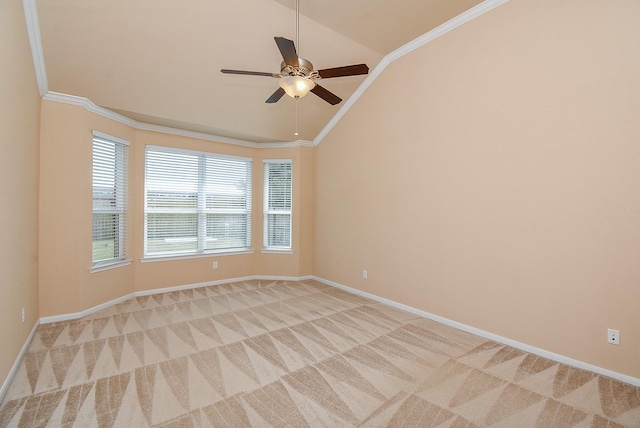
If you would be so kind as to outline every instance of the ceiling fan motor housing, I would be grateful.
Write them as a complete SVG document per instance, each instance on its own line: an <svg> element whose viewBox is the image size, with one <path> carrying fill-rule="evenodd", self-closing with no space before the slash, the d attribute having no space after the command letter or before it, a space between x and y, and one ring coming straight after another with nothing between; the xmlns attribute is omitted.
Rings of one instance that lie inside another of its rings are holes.
<svg viewBox="0 0 640 428"><path fill-rule="evenodd" d="M305 60L304 58L298 57L298 66L287 64L284 60L281 64L281 73L283 77L290 76L296 76L309 78L314 79L319 79L320 77L317 71L313 71L313 64L309 61Z"/></svg>

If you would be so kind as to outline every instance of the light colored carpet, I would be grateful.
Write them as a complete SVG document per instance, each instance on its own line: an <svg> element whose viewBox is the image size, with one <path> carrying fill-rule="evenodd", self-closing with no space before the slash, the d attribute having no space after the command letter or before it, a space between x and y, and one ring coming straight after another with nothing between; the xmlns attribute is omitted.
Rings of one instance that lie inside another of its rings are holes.
<svg viewBox="0 0 640 428"><path fill-rule="evenodd" d="M618 381L551 361L312 281L293 282L256 280L138 297L79 320L41 325L0 408L0 426L37 427L204 427L285 426L378 427L640 427L640 389Z"/></svg>

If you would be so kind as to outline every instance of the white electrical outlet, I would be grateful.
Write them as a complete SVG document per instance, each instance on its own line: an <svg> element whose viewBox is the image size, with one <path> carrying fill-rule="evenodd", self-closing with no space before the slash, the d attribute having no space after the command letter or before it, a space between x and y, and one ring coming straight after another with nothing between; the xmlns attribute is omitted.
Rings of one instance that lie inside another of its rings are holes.
<svg viewBox="0 0 640 428"><path fill-rule="evenodd" d="M26 309L24 306L21 310L21 322L24 323L26 319Z"/></svg>
<svg viewBox="0 0 640 428"><path fill-rule="evenodd" d="M608 334L607 339L608 343L616 345L620 345L620 331L618 330L612 329L608 329Z"/></svg>
<svg viewBox="0 0 640 428"><path fill-rule="evenodd" d="M362 276L365 280L366 278L367 280L368 274L367 270L363 270L362 272Z"/></svg>
<svg viewBox="0 0 640 428"><path fill-rule="evenodd" d="M218 261L213 261L212 266L213 269L217 269L218 267Z"/></svg>

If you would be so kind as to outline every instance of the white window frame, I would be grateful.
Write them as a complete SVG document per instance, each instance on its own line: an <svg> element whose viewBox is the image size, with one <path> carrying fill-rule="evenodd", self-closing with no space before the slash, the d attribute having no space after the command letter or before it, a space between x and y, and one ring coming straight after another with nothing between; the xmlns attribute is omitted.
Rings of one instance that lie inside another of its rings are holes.
<svg viewBox="0 0 640 428"><path fill-rule="evenodd" d="M293 161L290 159L270 159L268 160L263 160L264 171L263 194L263 247L262 252L283 252L290 253L292 250L292 242L293 238L292 233L293 219L292 215L293 199ZM289 186L288 202L288 207L278 209L271 207L269 199L270 195L270 191L272 183L270 174L272 165L283 165L288 164L291 171ZM287 233L289 239L287 245L280 245L271 241L271 236L270 232L272 228L269 219L273 216L285 216L289 218L289 229Z"/></svg>
<svg viewBox="0 0 640 428"><path fill-rule="evenodd" d="M199 257L211 254L228 254L252 252L251 243L252 201L252 158L223 155L212 153L173 148L173 147L147 145L145 149L144 235L144 248L143 261L147 261ZM196 200L196 208L150 208L148 202L149 191L149 158L148 154L150 151L177 155L182 154L197 157L198 161ZM244 163L247 168L245 179L245 191L244 195L245 207L241 209L218 209L206 207L207 194L205 188L207 181L211 176L207 177L206 168L206 160L223 162L227 160ZM173 214L171 213L196 215L196 236L188 239L195 239L196 248L186 250L149 252L149 214ZM240 214L246 217L244 226L247 230L243 237L244 245L220 249L206 249L207 233L207 214Z"/></svg>
<svg viewBox="0 0 640 428"><path fill-rule="evenodd" d="M92 259L91 272L94 272L130 264L131 260L127 260L127 220L128 212L127 208L128 196L128 149L130 142L95 130L92 133L92 219ZM118 219L114 239L114 257L108 258L96 258L96 249L94 245L94 237L102 230L96 227L95 217L102 214L116 214ZM100 189L96 188L96 179L99 175L104 182L113 179L113 196L109 207L99 206L102 204L96 204L96 191ZM114 151L113 160L96 151L99 145L112 145ZM113 172L109 171L113 167Z"/></svg>

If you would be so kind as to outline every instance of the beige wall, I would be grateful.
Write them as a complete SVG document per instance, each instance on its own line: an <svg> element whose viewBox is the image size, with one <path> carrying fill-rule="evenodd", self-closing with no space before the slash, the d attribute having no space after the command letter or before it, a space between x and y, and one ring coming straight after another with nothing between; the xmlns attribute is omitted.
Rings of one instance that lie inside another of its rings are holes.
<svg viewBox="0 0 640 428"><path fill-rule="evenodd" d="M96 130L132 142L135 136L135 129L92 113L79 106L42 100L41 132L40 199L40 303L41 317L79 312L135 291L133 265L90 274L92 255L92 131ZM133 166L136 154L134 150L129 150L129 181L133 182ZM134 250L136 246L135 240L129 240L130 250ZM134 233L130 216L128 233Z"/></svg>
<svg viewBox="0 0 640 428"><path fill-rule="evenodd" d="M39 316L38 309L38 147L40 100L27 36L22 2L18 0L2 0L0 4L0 206L0 229L2 233L0 246L0 381L4 381ZM26 319L24 324L20 319L22 306L26 311Z"/></svg>
<svg viewBox="0 0 640 428"><path fill-rule="evenodd" d="M502 336L640 379L640 83L640 2L513 0L391 64L364 94L332 132L316 147L314 251L314 274ZM608 327L621 329L621 346L606 344ZM362 279L362 269L368 269L368 279Z"/></svg>
<svg viewBox="0 0 640 428"><path fill-rule="evenodd" d="M54 316L79 312L137 291L143 291L251 276L280 276L298 277L312 274L312 183L313 149L302 147L291 148L261 149L231 145L192 138L136 129L88 111L80 106L44 100L42 104L41 147L40 219L40 307L42 316ZM253 181L252 254L222 255L162 261L143 261L144 217L144 151L146 145L159 145L253 158ZM93 129L130 141L129 173L130 187L129 249L132 265L90 274L91 260L91 180L92 133ZM294 167L294 193L293 254L262 254L262 217L263 159L292 159ZM214 260L218 261L218 269L211 268Z"/></svg>
<svg viewBox="0 0 640 428"><path fill-rule="evenodd" d="M639 167L640 57L639 3L617 1L614 6L597 1L514 0L390 65L317 148L254 149L134 129L75 106L43 101L41 111L20 1L0 2L0 179L3 197L0 218L6 238L0 244L0 325L0 379L6 376L37 317L74 313L136 291L256 275L300 277L313 274L556 353L640 378L640 316L640 263L640 178ZM142 263L144 144L166 145L254 158L253 254ZM95 129L131 141L130 184L130 266L91 274L91 131ZM262 254L262 159L291 158L294 163L294 254ZM604 343L608 326L622 330L622 345L617 347ZM23 305L28 313L24 325L18 319ZM362 268L368 270L370 279L362 280ZM211 269L212 260L219 260L219 270Z"/></svg>

